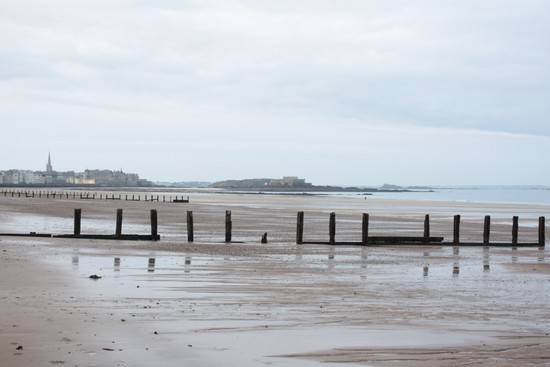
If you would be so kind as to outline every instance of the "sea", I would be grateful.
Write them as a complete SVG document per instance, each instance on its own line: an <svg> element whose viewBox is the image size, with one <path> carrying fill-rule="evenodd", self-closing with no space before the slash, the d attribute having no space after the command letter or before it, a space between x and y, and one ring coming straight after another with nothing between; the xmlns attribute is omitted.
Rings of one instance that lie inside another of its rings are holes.
<svg viewBox="0 0 550 367"><path fill-rule="evenodd" d="M447 201L466 202L499 203L528 204L550 205L550 187L469 187L465 188L459 187L435 187L427 190L393 191L368 193L354 192L328 192L319 194L350 197L365 196L375 198L394 199Z"/></svg>

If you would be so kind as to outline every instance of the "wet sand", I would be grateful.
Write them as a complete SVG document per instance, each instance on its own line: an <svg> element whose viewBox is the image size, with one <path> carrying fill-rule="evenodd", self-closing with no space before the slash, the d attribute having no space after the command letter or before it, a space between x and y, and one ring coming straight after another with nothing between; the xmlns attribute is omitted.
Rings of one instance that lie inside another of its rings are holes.
<svg viewBox="0 0 550 367"><path fill-rule="evenodd" d="M484 215L492 215L492 240L510 241L511 216L520 215L520 241L537 241L537 218L550 212L549 206L319 197L194 194L189 204L8 198L0 197L0 232L25 232L72 233L74 208L82 208L82 233L114 233L116 208L124 208L123 233L148 234L149 209L158 209L160 242L142 242L0 237L0 314L0 350L3 366L38 366L55 365L78 366L256 366L268 364L282 366L356 365L367 366L522 366L550 364L550 260L546 248L461 248L430 246L408 247L348 247L294 244L297 210L306 212L305 238L323 240L328 238L328 212L337 212L337 240L360 240L361 212L370 213L372 235L422 235L423 214L431 214L433 235L452 237L452 215L462 214L463 239L481 241ZM225 210L232 210L235 244L223 244ZM185 212L193 209L195 220L195 244L186 243ZM260 245L260 236L268 231L269 244ZM102 278L94 280L88 277L95 274Z"/></svg>

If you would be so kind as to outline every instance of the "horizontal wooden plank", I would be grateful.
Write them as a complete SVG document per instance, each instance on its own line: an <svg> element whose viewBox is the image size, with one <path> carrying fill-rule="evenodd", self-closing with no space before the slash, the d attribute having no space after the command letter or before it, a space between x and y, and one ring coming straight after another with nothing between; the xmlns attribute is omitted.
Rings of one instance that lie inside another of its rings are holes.
<svg viewBox="0 0 550 367"><path fill-rule="evenodd" d="M52 237L52 234L51 234L31 232L29 233L0 233L0 236L5 236L24 237Z"/></svg>

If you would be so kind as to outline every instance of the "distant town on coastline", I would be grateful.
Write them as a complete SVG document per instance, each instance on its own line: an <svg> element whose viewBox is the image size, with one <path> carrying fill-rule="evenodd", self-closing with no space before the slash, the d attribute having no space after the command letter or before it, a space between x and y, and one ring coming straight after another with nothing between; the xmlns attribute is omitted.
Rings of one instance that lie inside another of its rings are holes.
<svg viewBox="0 0 550 367"><path fill-rule="evenodd" d="M257 178L237 180L226 180L213 183L201 181L167 182L154 182L140 178L137 173L126 173L121 170L117 171L105 169L87 169L83 172L67 171L57 171L53 169L51 156L49 153L45 171L38 171L14 169L0 171L0 186L52 186L56 187L75 186L129 187L171 187L208 188L232 191L298 192L346 191L357 192L385 192L390 191L394 192L416 190L427 190L431 188L418 186L404 187L386 184L378 188L315 185L298 176L285 176L281 178Z"/></svg>
<svg viewBox="0 0 550 367"><path fill-rule="evenodd" d="M50 154L49 153L45 171L38 171L15 169L0 171L0 185L7 186L99 186L125 187L152 186L152 182L145 179L140 179L138 174L132 173L126 173L122 171L103 170L95 169L91 170L87 169L83 172L68 171L60 172L54 170L53 168Z"/></svg>

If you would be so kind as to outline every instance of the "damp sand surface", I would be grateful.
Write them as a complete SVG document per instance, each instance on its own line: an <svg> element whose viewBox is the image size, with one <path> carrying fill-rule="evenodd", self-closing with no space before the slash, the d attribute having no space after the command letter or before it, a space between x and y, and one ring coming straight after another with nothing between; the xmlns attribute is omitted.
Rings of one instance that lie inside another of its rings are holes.
<svg viewBox="0 0 550 367"><path fill-rule="evenodd" d="M546 248L444 247L365 247L308 245L298 246L292 242L297 210L306 210L306 237L319 238L326 236L329 212L337 211L339 236L353 238L360 236L360 212L370 212L374 232L398 231L413 235L422 231L423 214L432 213L434 235L448 235L453 213L466 216L464 237L478 238L484 214L491 214L499 223L493 226L494 237L509 238L508 214L514 213L530 224L549 211L545 206L499 205L416 202L371 202L366 209L363 201L346 198L324 198L205 194L188 204L86 202L65 200L33 201L26 199L0 200L2 209L0 229L5 232L41 224L46 232L70 232L73 208L83 208L83 229L89 216L88 230L100 233L113 229L115 208L125 209L124 230L147 231L148 209L158 208L161 242L142 242L0 237L0 351L3 366L181 366L328 366L332 365L391 366L529 366L550 365L550 257ZM242 243L222 244L224 210L233 210L234 238ZM185 241L185 210L194 210L197 231L194 245ZM537 234L532 225L520 227L520 236L531 241ZM269 244L259 245L260 233L269 232Z"/></svg>

